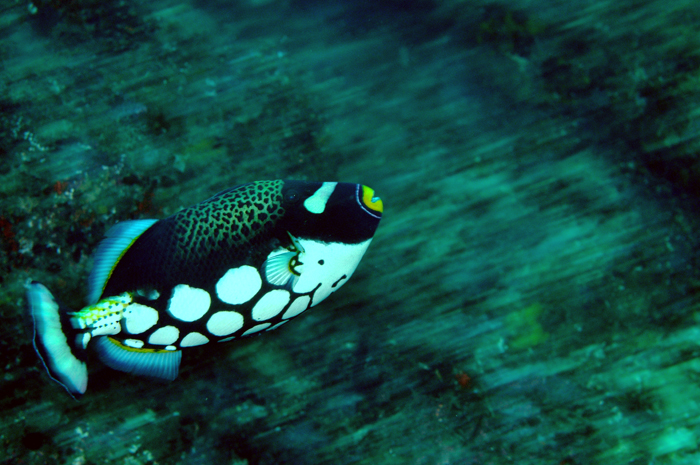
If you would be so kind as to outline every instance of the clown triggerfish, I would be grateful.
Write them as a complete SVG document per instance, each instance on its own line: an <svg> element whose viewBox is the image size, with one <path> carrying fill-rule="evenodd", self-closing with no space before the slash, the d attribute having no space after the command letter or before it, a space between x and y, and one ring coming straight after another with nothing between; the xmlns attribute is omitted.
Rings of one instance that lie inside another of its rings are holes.
<svg viewBox="0 0 700 465"><path fill-rule="evenodd" d="M58 304L46 287L37 282L28 283L27 298L34 325L34 346L51 377L73 395L84 394L88 379L85 350L90 342L106 365L121 371L170 380L176 378L183 348L231 340L274 329L319 303L349 280L370 243L383 213L383 201L367 186L347 183L274 180L254 182L231 188L162 220L136 220L119 223L109 231L97 251L88 284L88 306L76 313Z"/></svg>

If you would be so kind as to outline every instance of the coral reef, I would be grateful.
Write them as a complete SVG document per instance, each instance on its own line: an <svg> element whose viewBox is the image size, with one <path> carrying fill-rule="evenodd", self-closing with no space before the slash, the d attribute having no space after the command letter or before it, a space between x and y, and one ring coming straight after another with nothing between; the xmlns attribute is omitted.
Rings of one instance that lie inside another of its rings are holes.
<svg viewBox="0 0 700 465"><path fill-rule="evenodd" d="M484 464L697 463L700 414L698 385L700 324L698 111L699 83L698 9L695 1L466 2L461 0L338 2L300 0L176 1L41 0L31 3L11 2L0 8L0 288L0 366L0 463L242 464L317 463ZM42 281L70 307L81 307L93 253L105 230L121 220L166 216L227 187L252 180L278 177L363 182L384 198L385 214L376 238L351 282L321 305L275 333L189 353L178 379L169 385L113 372L90 355L90 391L77 403L49 379L34 352L23 287L28 278Z"/></svg>

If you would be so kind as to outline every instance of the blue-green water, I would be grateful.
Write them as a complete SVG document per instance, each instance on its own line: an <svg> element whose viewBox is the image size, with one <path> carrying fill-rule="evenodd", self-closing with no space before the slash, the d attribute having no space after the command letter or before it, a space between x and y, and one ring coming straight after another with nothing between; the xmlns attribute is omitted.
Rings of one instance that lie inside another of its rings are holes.
<svg viewBox="0 0 700 465"><path fill-rule="evenodd" d="M700 462L700 348L698 247L700 54L700 8L695 1L543 2L237 0L233 1L44 1L34 3L6 1L0 8L0 309L3 319L0 342L0 463L15 464L323 464L694 464ZM89 391L77 403L47 377L31 345L31 325L25 314L24 285L29 278L43 282L71 307L82 306L93 251L110 225L132 218L162 218L228 187L253 180L278 178L357 182L372 186L384 201L384 217L372 244L351 281L320 305L276 332L216 347L185 351L179 378L169 385L112 371L91 356Z"/></svg>

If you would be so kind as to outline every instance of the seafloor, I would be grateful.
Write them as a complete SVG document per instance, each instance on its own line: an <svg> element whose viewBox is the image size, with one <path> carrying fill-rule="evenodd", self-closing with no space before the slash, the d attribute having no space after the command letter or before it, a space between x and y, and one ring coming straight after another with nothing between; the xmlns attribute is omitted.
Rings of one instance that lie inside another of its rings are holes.
<svg viewBox="0 0 700 465"><path fill-rule="evenodd" d="M696 0L624 0L488 1L154 0L5 0L0 7L0 366L0 463L5 464L636 464L700 464L700 292L698 203L700 199L700 6ZM92 253L106 229L124 219L164 217L231 185L270 177L361 182L373 187L384 200L385 215L372 245L351 282L321 305L276 332L243 341L185 352L180 377L170 385L125 375L91 360L89 392L77 402L48 378L34 352L24 305L24 284L29 277L42 281L72 308L82 306Z"/></svg>

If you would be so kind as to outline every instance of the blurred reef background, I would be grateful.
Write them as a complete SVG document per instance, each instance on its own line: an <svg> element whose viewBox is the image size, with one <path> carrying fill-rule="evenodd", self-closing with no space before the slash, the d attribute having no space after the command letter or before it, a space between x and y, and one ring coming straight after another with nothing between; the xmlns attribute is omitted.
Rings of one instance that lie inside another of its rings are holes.
<svg viewBox="0 0 700 465"><path fill-rule="evenodd" d="M700 156L700 6L696 0L555 0L551 1L423 0L153 0L5 0L0 7L0 310L0 464L8 464L518 464L700 464ZM179 379L168 385L115 372L91 359L89 392L77 403L48 378L31 345L31 327L24 311L24 284L29 277L44 282L64 303L81 308L94 249L109 226L126 219L162 218L232 185L270 177L361 182L374 188L384 201L385 215L372 245L349 285L290 325L259 337L185 352Z"/></svg>

